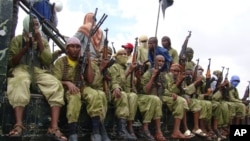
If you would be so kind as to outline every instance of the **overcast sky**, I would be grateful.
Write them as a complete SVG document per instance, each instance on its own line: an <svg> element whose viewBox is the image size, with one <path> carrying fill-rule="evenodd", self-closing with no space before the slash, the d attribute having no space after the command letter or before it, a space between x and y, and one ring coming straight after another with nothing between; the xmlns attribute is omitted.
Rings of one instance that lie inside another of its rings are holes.
<svg viewBox="0 0 250 141"><path fill-rule="evenodd" d="M249 65L250 59L249 55L250 51L250 0L176 0L175 0L173 5L165 10L165 19L163 19L162 11L160 12L157 36L159 41L161 40L161 37L165 35L170 37L172 42L172 47L176 49L179 53L189 30L193 32L189 41L188 46L194 48L194 61L199 57L200 63L205 70L206 71L208 63L208 59L211 58L211 70L221 70L223 65L224 66L229 68L229 80L232 75L239 75L241 79L241 82L238 87L241 97L242 97L249 80L250 80L250 69ZM59 23L58 28L61 34L68 36L73 36L79 27L82 26L84 15L89 12L94 12L98 7L97 18L98 21L105 12L108 16L102 25L101 29L109 28L108 32L109 46L113 41L115 46L118 50L121 45L130 42L134 45L135 38L143 34L144 34L150 37L155 36L159 2L159 0L60 0L63 4L63 8L61 12L58 12ZM22 29L22 22L24 13L20 9L19 24L17 29L17 33L21 33ZM53 2L58 0L49 0Z"/></svg>

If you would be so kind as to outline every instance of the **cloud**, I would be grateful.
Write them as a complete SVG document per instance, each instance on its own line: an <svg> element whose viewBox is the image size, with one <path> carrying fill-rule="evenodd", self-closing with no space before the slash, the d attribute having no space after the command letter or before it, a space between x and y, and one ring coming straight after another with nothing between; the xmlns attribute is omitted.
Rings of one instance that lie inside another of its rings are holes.
<svg viewBox="0 0 250 141"><path fill-rule="evenodd" d="M173 47L180 51L183 43L190 29L192 31L192 35L189 41L188 46L192 47L195 52L194 59L200 58L200 64L206 69L208 62L208 58L212 59L211 70L221 69L221 66L229 67L229 77L234 74L239 75L242 80L238 87L239 89L240 95L243 95L246 85L248 85L250 67L248 63L250 59L249 55L250 49L250 41L249 37L250 29L250 1L248 0L192 0L184 1L176 0L172 6L166 9L165 14L165 20L160 12L157 34L159 41L162 36L166 35L170 37L172 42ZM118 48L123 44L127 42L134 43L134 38L144 34L151 36L155 36L157 21L157 17L159 4L159 0L97 0L93 1L87 0L61 0L64 6L62 11L58 13L59 21L58 28L63 35L72 36L82 24L84 15L88 12L94 12L95 8L98 8L97 20L100 18L104 12L108 17L104 22L100 29L108 28L109 43L114 42L115 47Z"/></svg>

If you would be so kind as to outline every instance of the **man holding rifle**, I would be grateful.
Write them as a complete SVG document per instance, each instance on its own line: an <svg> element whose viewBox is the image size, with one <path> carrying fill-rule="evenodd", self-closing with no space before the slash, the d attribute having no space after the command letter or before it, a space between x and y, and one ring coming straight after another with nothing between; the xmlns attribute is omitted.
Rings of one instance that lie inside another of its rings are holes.
<svg viewBox="0 0 250 141"><path fill-rule="evenodd" d="M61 107L65 104L63 96L63 88L60 82L46 70L41 66L49 66L52 61L52 56L49 45L46 39L42 38L40 28L40 24L37 17L31 14L31 15L25 17L23 21L23 34L15 37L11 41L9 49L9 53L8 64L11 76L8 79L8 83L7 94L10 104L14 107L16 123L13 129L10 131L9 136L21 136L24 130L23 121L23 114L25 107L30 101L30 88L31 84L37 85L41 92L45 97L49 104L51 108L51 123L47 133L51 135L55 138L64 141L68 140L60 131L58 125L58 120L60 112ZM29 61L32 60L32 62Z"/></svg>
<svg viewBox="0 0 250 141"><path fill-rule="evenodd" d="M92 24L95 24L92 26L97 27L95 19L93 19L94 13L87 13L84 18L84 21L82 26L80 27L75 35L81 42L82 47L85 48L87 48L86 47L88 40L87 40L91 30ZM101 29L98 28L94 34L92 36L90 40L90 49L91 57L94 58L99 56L99 53L98 53L100 49L104 44L104 40L105 38L103 33Z"/></svg>
<svg viewBox="0 0 250 141"><path fill-rule="evenodd" d="M91 60L88 53L87 61L88 61L85 73L80 76L85 85L83 87L85 88L78 87L76 83L73 83L79 78L76 78L80 72L79 67L80 63L79 58L81 47L80 41L76 37L72 37L68 39L66 47L66 52L67 56L62 57L56 60L53 70L54 75L60 80L65 88L65 92L68 105L67 106L67 113L66 115L68 120L70 132L69 141L77 141L77 124L80 111L82 103L82 98L86 102L86 106L87 112L91 118L92 124L92 132L91 139L95 141L110 141L105 130L103 122L106 115L107 109L107 101L106 96L102 88L102 76L96 63ZM100 65L100 68L104 68L103 65Z"/></svg>

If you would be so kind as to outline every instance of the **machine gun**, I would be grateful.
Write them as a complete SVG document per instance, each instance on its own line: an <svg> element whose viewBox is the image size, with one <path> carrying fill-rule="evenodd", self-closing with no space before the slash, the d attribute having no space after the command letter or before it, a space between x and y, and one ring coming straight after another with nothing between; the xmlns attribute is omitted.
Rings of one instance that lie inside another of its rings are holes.
<svg viewBox="0 0 250 141"><path fill-rule="evenodd" d="M137 55L138 41L138 37L136 37L135 39L135 43L134 47L135 45L134 49L134 53L133 53L131 65L133 65L137 63ZM135 71L134 70L131 72L130 79L130 90L131 92L135 92L136 94L136 87L135 89L134 85L135 87L134 82Z"/></svg>
<svg viewBox="0 0 250 141"><path fill-rule="evenodd" d="M40 22L40 23L42 26L42 31L55 42L60 49L65 53L66 51L65 46L66 42L63 35L61 35L58 29L47 20L45 20L45 18L35 9L31 6L30 7L30 3L25 0L20 0L20 2L19 4L22 9L27 13L31 12L35 14L38 18Z"/></svg>
<svg viewBox="0 0 250 141"><path fill-rule="evenodd" d="M105 15L104 13L102 17L99 21L95 26L96 18L97 11L98 9L96 8L95 12L92 18L93 18L91 27L90 32L88 36L86 48L85 47L83 51L80 51L83 52L83 54L81 53L81 55L79 61L78 68L80 72L77 77L76 84L76 85L78 88L82 88L84 85L84 81L82 80L82 76L84 76L85 70L88 63L89 62L87 62L89 58L90 44L91 37L94 35L104 21L107 17L106 13Z"/></svg>
<svg viewBox="0 0 250 141"><path fill-rule="evenodd" d="M184 42L182 46L181 53L180 51L179 58L179 63L181 66L181 72L185 72L186 59L186 55L185 55L187 47L188 42L190 37L191 37L191 31L188 31L189 33Z"/></svg>

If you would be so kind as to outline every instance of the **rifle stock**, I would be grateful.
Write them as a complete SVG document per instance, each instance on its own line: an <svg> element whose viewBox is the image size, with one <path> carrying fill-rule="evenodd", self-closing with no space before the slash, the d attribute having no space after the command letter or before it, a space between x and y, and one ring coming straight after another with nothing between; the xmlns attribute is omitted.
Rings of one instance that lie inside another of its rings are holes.
<svg viewBox="0 0 250 141"><path fill-rule="evenodd" d="M249 84L247 86L245 90L244 95L242 99L242 101L245 105L249 105L250 99L249 91L250 93L249 89L250 85L250 81L248 81Z"/></svg>

